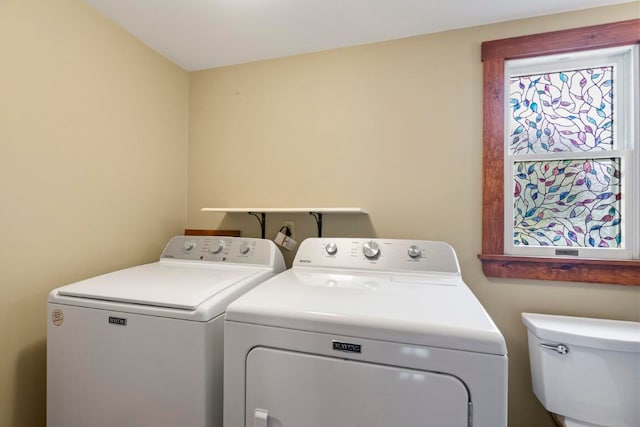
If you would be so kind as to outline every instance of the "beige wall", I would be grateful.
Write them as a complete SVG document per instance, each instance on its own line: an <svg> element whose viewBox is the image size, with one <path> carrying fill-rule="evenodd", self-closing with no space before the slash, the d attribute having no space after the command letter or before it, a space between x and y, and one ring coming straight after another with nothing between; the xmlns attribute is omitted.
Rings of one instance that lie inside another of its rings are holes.
<svg viewBox="0 0 640 427"><path fill-rule="evenodd" d="M156 259L169 237L184 228L186 216L187 110L188 74L155 53L93 11L80 0L4 0L0 2L0 290L0 427L29 427L45 425L46 298L49 291L58 286L107 271Z"/></svg>
<svg viewBox="0 0 640 427"><path fill-rule="evenodd" d="M480 59L481 41L640 17L638 2L612 7L492 25L340 50L190 73L188 223L192 227L241 228L244 235L259 236L257 222L249 215L200 213L201 207L364 207L369 213L368 217L325 216L325 236L369 236L447 240L457 249L466 281L486 307L506 337L510 354L510 425L516 427L539 427L552 425L531 392L525 330L520 321L520 313L526 311L640 320L640 289L623 286L486 279L477 258L481 245L482 65ZM299 239L314 235L314 222L308 215L273 215L268 217L268 236L272 237L285 219L295 219Z"/></svg>

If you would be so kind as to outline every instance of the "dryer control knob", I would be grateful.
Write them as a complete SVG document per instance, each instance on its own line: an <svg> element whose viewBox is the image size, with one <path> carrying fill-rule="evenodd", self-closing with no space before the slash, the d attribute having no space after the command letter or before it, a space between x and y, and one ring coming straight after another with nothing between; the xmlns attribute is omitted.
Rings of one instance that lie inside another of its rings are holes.
<svg viewBox="0 0 640 427"><path fill-rule="evenodd" d="M407 254L408 252L409 257L413 258L417 258L421 256L422 255L422 251L415 245L411 245L408 249Z"/></svg>
<svg viewBox="0 0 640 427"><path fill-rule="evenodd" d="M185 240L183 246L186 251L189 251L196 247L196 242L193 240Z"/></svg>
<svg viewBox="0 0 640 427"><path fill-rule="evenodd" d="M210 243L208 251L213 254L216 254L220 252L224 246L224 242L219 239L217 239Z"/></svg>
<svg viewBox="0 0 640 427"><path fill-rule="evenodd" d="M376 242L372 241L364 243L363 248L363 253L365 257L369 259L373 259L377 258L380 254L380 250L379 246Z"/></svg>
<svg viewBox="0 0 640 427"><path fill-rule="evenodd" d="M333 242L332 242L325 244L325 249L328 254L330 255L334 255L337 253L338 249L337 245Z"/></svg>
<svg viewBox="0 0 640 427"><path fill-rule="evenodd" d="M240 253L244 255L248 253L250 249L250 247L248 243L246 242L242 242L239 249Z"/></svg>

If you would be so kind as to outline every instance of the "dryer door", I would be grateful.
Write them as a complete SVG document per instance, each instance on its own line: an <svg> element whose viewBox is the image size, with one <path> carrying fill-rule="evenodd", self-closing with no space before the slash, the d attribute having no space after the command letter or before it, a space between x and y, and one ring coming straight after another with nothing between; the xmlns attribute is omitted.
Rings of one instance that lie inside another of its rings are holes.
<svg viewBox="0 0 640 427"><path fill-rule="evenodd" d="M286 351L266 348L256 348L249 353L247 360L245 427L417 427L469 427L469 397L467 389L461 381L451 375Z"/></svg>

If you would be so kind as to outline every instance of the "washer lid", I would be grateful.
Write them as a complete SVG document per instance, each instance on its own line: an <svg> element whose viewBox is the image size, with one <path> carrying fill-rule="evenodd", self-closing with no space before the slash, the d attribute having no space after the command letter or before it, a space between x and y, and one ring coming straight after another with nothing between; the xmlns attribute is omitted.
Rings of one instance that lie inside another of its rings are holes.
<svg viewBox="0 0 640 427"><path fill-rule="evenodd" d="M508 354L504 338L475 296L457 275L435 274L393 274L305 269L294 267L258 286L229 305L225 315L226 320L347 336L502 355Z"/></svg>
<svg viewBox="0 0 640 427"><path fill-rule="evenodd" d="M152 306L190 310L194 310L205 301L233 284L256 275L265 270L254 267L206 266L182 262L173 264L157 262L121 270L90 278L58 289L58 295L64 296Z"/></svg>

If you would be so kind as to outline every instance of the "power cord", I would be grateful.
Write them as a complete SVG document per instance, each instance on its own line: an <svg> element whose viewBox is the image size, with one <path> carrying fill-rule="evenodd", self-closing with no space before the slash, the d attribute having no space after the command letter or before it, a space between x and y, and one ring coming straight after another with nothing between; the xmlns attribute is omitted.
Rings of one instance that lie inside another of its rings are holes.
<svg viewBox="0 0 640 427"><path fill-rule="evenodd" d="M288 226L285 225L280 228L279 232L284 234L288 237L291 237L292 234Z"/></svg>

